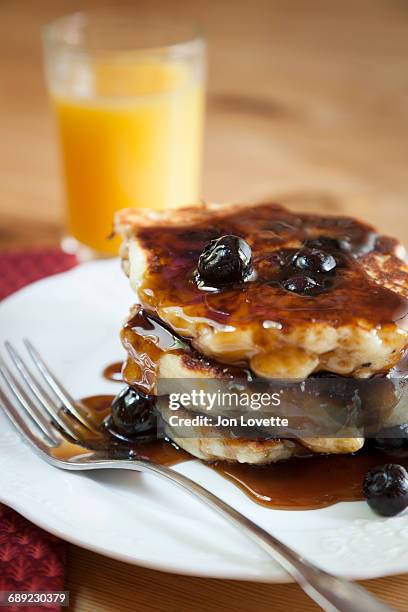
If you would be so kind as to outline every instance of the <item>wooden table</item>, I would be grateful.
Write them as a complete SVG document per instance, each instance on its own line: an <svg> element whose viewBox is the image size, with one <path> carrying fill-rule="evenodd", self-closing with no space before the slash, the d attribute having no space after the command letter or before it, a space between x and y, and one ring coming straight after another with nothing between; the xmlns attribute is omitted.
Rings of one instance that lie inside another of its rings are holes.
<svg viewBox="0 0 408 612"><path fill-rule="evenodd" d="M210 86L204 190L204 197L211 200L263 200L271 198L288 203L295 209L357 214L408 243L407 209L408 185L406 166L408 157L408 5L401 0L238 0L234 1L164 0L130 2L143 13L158 11L197 19L207 28L210 45ZM42 79L39 34L40 26L58 15L101 4L96 1L60 0L2 0L0 7L0 198L1 212L0 237L3 248L57 243L62 225L56 144ZM72 590L73 608L79 612L141 610L162 611L256 610L295 611L317 609L295 585L264 585L167 575L117 562L70 545L67 589ZM367 587L400 610L408 610L408 575L366 582Z"/></svg>

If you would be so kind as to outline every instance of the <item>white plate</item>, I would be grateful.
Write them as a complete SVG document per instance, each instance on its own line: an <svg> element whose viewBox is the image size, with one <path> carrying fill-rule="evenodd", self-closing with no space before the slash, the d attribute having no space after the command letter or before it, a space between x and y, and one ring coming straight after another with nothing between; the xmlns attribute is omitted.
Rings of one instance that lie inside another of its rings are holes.
<svg viewBox="0 0 408 612"><path fill-rule="evenodd" d="M60 471L44 463L23 444L4 416L0 413L0 499L43 528L71 542L118 559L166 571L203 576L281 582L289 581L285 572L239 532L195 500L153 476L128 472L108 471L88 473L72 473ZM101 375L104 366L124 356L118 337L121 323L134 299L116 260L85 264L66 273L37 282L14 295L0 304L0 327L2 336L20 346L22 337L30 337L75 397L117 392L119 386L103 379ZM174 468L199 482L324 569L351 578L369 578L408 571L408 515L387 519L377 518L364 502L340 503L328 508L310 511L279 511L258 506L231 483L197 461L191 461Z"/></svg>

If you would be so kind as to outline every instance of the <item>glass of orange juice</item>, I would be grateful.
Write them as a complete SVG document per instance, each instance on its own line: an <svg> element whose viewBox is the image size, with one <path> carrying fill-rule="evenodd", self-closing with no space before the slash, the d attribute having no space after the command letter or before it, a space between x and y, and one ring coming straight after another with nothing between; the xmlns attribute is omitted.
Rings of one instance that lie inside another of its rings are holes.
<svg viewBox="0 0 408 612"><path fill-rule="evenodd" d="M44 29L44 50L46 78L56 116L61 148L66 202L68 235L63 241L63 247L77 253L80 258L116 255L118 248L117 238L111 236L113 213L120 208L131 206L155 209L171 208L198 202L200 185L205 87L205 41L199 33L194 33L190 27L179 23L148 22L137 14L113 10L90 13L78 13L61 18Z"/></svg>

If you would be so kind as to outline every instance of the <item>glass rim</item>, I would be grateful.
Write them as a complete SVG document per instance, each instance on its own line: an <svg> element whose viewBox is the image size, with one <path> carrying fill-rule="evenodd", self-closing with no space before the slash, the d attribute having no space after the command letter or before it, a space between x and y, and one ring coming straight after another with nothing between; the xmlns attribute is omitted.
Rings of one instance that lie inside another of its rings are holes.
<svg viewBox="0 0 408 612"><path fill-rule="evenodd" d="M93 9L85 11L79 11L61 16L41 28L43 43L47 46L67 50L73 53L88 55L97 54L119 56L127 55L131 56L154 55L168 54L174 57L181 57L191 55L192 51L199 50L205 48L206 42L204 31L198 23L188 22L191 35L182 37L178 41L161 44L142 44L138 46L136 42L130 46L126 45L111 48L105 41L95 46L90 46L85 42L77 40L70 40L67 36L67 28L70 24L74 26L77 21L77 30L92 19L108 16L110 10L98 9ZM119 19L125 15L137 16L123 9L116 14ZM172 25L177 23L169 20L157 20L158 24ZM157 22L150 19L148 23L152 25Z"/></svg>

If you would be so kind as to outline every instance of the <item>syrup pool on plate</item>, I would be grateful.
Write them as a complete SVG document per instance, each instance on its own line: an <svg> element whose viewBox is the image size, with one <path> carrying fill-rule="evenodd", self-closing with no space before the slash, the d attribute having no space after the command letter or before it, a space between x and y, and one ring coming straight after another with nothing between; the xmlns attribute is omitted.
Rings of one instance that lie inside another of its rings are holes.
<svg viewBox="0 0 408 612"><path fill-rule="evenodd" d="M305 510L326 507L341 501L354 501L363 500L362 484L366 472L376 466L388 463L398 463L408 468L408 452L390 453L367 446L357 453L345 455L320 455L291 459L263 466L222 462L218 462L205 464L236 485L250 498L258 504L276 509L297 510ZM197 460L167 440L162 439L145 442L134 442L135 451L142 457L163 465L173 465L190 460ZM113 395L90 396L81 401L92 414L95 421L101 425L110 414Z"/></svg>

